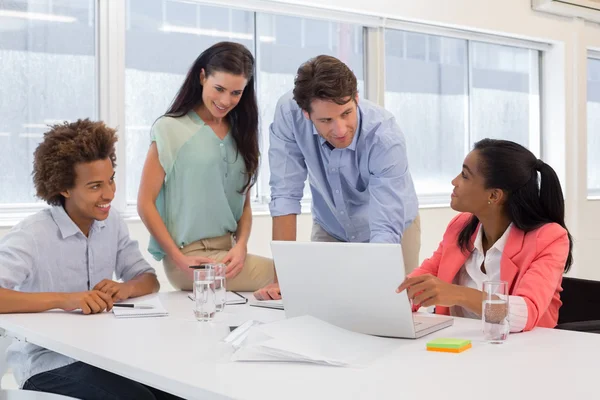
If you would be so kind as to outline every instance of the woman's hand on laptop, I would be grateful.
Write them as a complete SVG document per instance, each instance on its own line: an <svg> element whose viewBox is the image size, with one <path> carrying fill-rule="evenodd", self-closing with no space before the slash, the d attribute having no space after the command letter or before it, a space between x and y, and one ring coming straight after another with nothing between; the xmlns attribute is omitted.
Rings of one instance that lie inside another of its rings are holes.
<svg viewBox="0 0 600 400"><path fill-rule="evenodd" d="M412 300L414 305L418 305L422 307L427 307L435 305L449 307L461 303L461 287L445 282L438 278L430 274L425 274L417 276L406 278L402 284L396 290L397 294L407 289L408 298Z"/></svg>
<svg viewBox="0 0 600 400"><path fill-rule="evenodd" d="M257 300L277 300L281 299L281 293L280 288L278 283L272 283L254 292L254 295Z"/></svg>

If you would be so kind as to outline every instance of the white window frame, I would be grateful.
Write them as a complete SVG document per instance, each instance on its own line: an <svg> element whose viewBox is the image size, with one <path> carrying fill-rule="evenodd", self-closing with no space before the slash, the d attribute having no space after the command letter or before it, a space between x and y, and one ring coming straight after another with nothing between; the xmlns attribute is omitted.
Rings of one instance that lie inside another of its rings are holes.
<svg viewBox="0 0 600 400"><path fill-rule="evenodd" d="M586 199L589 201L600 201L600 190L596 189L597 190L590 190L587 186L587 178L586 180ZM600 61L600 49L588 49L586 60L586 65L588 59L592 59ZM586 175L588 172L588 165L587 161L585 167L586 171ZM585 101L586 107L586 116L587 114L587 97ZM587 128L587 118L586 120L586 131L589 135L589 131ZM587 147L587 134L586 136L586 149ZM587 75L586 77L586 86L587 84ZM587 72L587 67L586 70Z"/></svg>
<svg viewBox="0 0 600 400"><path fill-rule="evenodd" d="M370 100L383 106L385 87L385 54L384 29L387 28L490 43L540 50L542 54L552 48L551 43L541 40L528 40L473 30L391 19L381 15L344 11L326 7L290 4L272 0L189 0L201 4L245 10L257 13L266 13L332 21L338 23L346 23L364 26L364 35L365 89L365 97ZM90 0L96 3L96 55L98 88L98 116L109 125L119 129L120 137L117 146L117 156L119 163L117 174L117 192L113 204L124 213L125 218L139 219L135 203L127 202L126 189L126 137L124 132L125 122L125 34L127 25L126 12L129 2L105 0ZM42 204L1 204L0 209L0 226L11 226L26 216L38 211L46 206ZM447 199L428 199L419 196L421 208L439 207L443 208L448 207ZM257 215L268 215L268 198L253 200L253 212ZM302 212L310 212L310 200L302 200ZM268 186L268 182L257 182L262 187ZM540 76L544 70L540 60ZM263 149L263 157L267 155L267 149ZM540 130L540 141L543 134ZM540 92L544 89L540 85Z"/></svg>

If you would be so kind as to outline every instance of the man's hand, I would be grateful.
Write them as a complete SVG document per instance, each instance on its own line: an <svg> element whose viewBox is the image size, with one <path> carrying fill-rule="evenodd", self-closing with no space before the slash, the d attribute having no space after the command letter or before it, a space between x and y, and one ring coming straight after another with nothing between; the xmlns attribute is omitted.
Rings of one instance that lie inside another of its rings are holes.
<svg viewBox="0 0 600 400"><path fill-rule="evenodd" d="M419 276L408 278L397 288L396 292L399 293L406 289L409 299L412 299L415 306L427 307L436 305L448 307L456 305L460 302L461 296L461 287L445 282L430 274L425 274Z"/></svg>
<svg viewBox="0 0 600 400"><path fill-rule="evenodd" d="M130 284L117 282L108 279L104 279L95 286L94 289L106 294L110 296L114 302L125 300L131 297L132 293L132 288Z"/></svg>
<svg viewBox="0 0 600 400"><path fill-rule="evenodd" d="M226 273L226 279L232 279L236 277L242 270L244 266L247 253L247 248L245 244L238 243L230 250L222 261L223 263L227 264Z"/></svg>
<svg viewBox="0 0 600 400"><path fill-rule="evenodd" d="M278 283L273 283L266 286L265 287L254 292L254 295L257 300L278 300L282 298L280 288Z"/></svg>
<svg viewBox="0 0 600 400"><path fill-rule="evenodd" d="M60 306L60 308L66 311L72 311L80 308L84 314L94 314L102 312L105 310L110 311L113 306L113 301L110 295L97 290L92 290L92 291L72 293L67 293L63 294Z"/></svg>

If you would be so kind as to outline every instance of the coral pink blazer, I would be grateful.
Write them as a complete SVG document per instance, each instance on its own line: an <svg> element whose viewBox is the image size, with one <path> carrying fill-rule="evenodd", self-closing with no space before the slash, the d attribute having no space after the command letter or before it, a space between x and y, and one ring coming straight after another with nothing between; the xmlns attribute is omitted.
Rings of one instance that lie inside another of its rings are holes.
<svg viewBox="0 0 600 400"><path fill-rule="evenodd" d="M537 229L526 233L512 225L501 260L501 280L508 282L509 294L524 297L528 310L528 319L524 331L532 330L535 326L553 328L557 324L559 308L562 304L560 298L562 276L569 250L569 242L566 230L556 223L548 223ZM431 274L446 282L451 283L471 253L463 253L458 245L458 236L463 227L467 224L472 215L468 213L461 213L450 222L441 242L431 258L425 260L420 267L413 271L409 276L416 276L424 274ZM436 307L436 313L449 315L449 309L445 307ZM470 240L474 243L475 233Z"/></svg>

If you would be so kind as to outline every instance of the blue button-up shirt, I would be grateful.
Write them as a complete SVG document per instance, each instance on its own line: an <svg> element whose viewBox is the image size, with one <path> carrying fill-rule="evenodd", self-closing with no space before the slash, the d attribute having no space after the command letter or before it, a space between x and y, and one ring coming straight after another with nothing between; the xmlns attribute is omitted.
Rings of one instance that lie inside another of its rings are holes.
<svg viewBox="0 0 600 400"><path fill-rule="evenodd" d="M405 139L392 114L375 104L363 99L359 100L357 131L350 145L343 149L330 149L327 142L318 134L312 122L305 118L290 92L280 99L277 105L274 120L270 127L270 144L269 153L271 198L270 209L272 217L301 213L300 202L303 196L304 183L308 174L312 198L313 219L329 234L341 241L361 242L399 243L406 227L410 225L417 215L418 202L407 161Z"/></svg>
<svg viewBox="0 0 600 400"><path fill-rule="evenodd" d="M19 223L0 240L0 287L25 292L77 292L88 291L104 279L113 279L113 275L126 282L143 273L156 273L143 257L135 240L130 239L126 224L115 210L111 210L107 219L103 221L94 221L87 238L68 215L62 207L53 207L37 213ZM20 387L31 376L67 365L77 361L68 357L29 343L15 342L7 349L7 361L12 368L16 379Z"/></svg>

